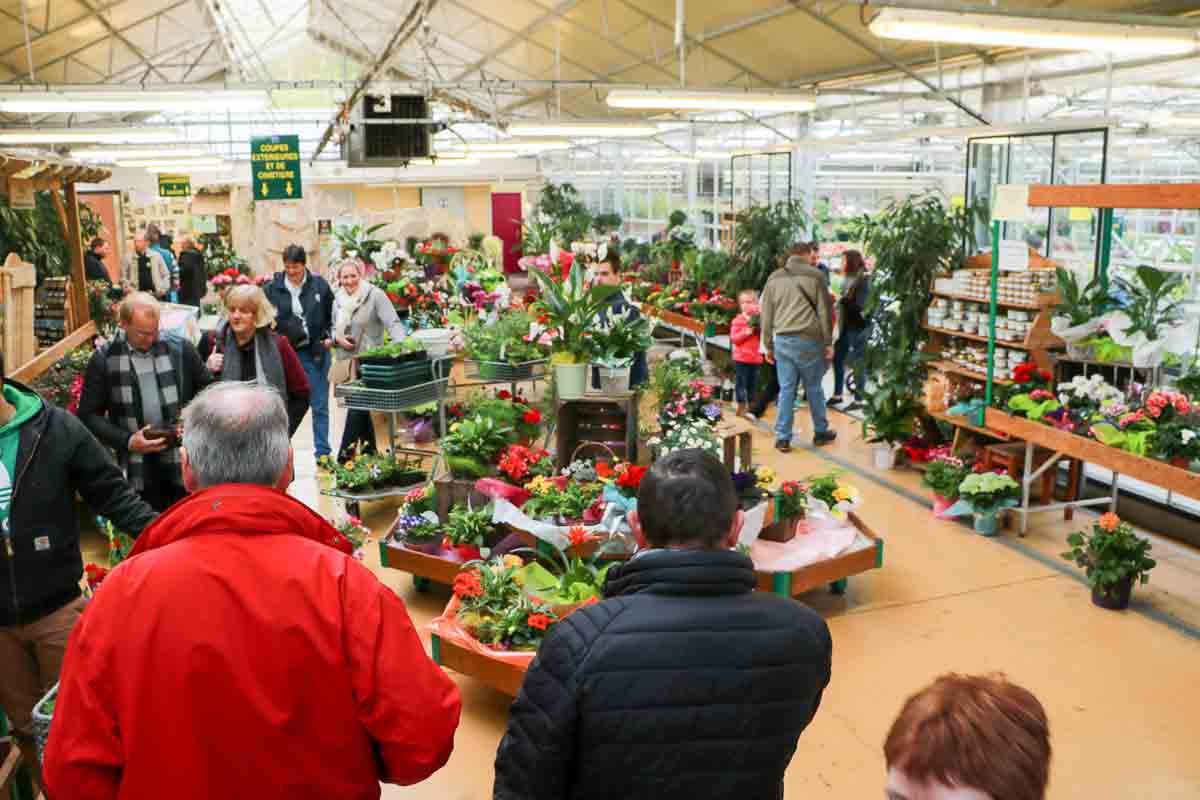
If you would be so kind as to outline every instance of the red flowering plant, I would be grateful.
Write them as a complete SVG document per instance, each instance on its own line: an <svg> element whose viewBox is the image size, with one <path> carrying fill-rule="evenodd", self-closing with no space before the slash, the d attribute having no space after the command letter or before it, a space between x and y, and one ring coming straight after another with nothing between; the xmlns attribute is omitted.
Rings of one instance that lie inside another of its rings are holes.
<svg viewBox="0 0 1200 800"><path fill-rule="evenodd" d="M624 498L636 498L642 480L650 467L634 465L626 462L618 462L615 467L603 462L598 462L595 466L596 474L606 485L614 488Z"/></svg>
<svg viewBox="0 0 1200 800"><path fill-rule="evenodd" d="M90 597L111 571L127 557L134 545L134 539L127 534L115 528L110 521L97 517L101 530L105 535L108 543L107 552L107 567L92 563L88 563L84 569L87 584L84 593L85 597Z"/></svg>
<svg viewBox="0 0 1200 800"><path fill-rule="evenodd" d="M521 582L520 573L524 565L520 556L508 555L488 561L470 561L456 577L453 589L457 606L456 616L459 623L484 645L497 650L512 651L536 650L547 631L558 619L553 609L528 594Z"/></svg>
<svg viewBox="0 0 1200 800"><path fill-rule="evenodd" d="M1026 362L1014 367L1012 385L1001 386L997 394L997 399L1001 407L1012 413L1024 416L1033 420L1040 420L1048 414L1057 411L1062 407L1054 390L1053 375L1050 371L1042 369L1032 362Z"/></svg>
<svg viewBox="0 0 1200 800"><path fill-rule="evenodd" d="M808 486L798 481L784 481L774 495L775 511L776 518L781 520L788 519L798 519L803 518L808 506Z"/></svg>
<svg viewBox="0 0 1200 800"><path fill-rule="evenodd" d="M503 451L498 462L499 470L502 476L515 485L521 486L529 479L536 476L551 476L554 471L554 465L547 450L540 448L531 448L520 445L511 445Z"/></svg>

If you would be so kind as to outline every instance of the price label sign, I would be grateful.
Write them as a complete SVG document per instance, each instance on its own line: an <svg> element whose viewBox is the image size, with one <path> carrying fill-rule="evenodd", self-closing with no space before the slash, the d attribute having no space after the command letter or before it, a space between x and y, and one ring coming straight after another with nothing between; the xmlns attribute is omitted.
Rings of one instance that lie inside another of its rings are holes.
<svg viewBox="0 0 1200 800"><path fill-rule="evenodd" d="M190 177L187 175L169 174L159 174L158 178L159 196L164 198L185 197L190 197L191 193L190 184Z"/></svg>
<svg viewBox="0 0 1200 800"><path fill-rule="evenodd" d="M275 200L294 200L302 197L299 137L295 135L252 138L250 143L253 196L256 201Z"/></svg>

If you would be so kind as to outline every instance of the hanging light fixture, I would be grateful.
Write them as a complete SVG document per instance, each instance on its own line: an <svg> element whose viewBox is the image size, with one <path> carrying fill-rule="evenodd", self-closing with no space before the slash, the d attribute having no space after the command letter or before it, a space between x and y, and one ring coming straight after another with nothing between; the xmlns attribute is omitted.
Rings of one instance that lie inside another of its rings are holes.
<svg viewBox="0 0 1200 800"><path fill-rule="evenodd" d="M77 127L79 128L58 128L0 129L0 144L57 144L86 143L128 144L147 144L177 142L185 139L184 132L178 129L159 127L99 128Z"/></svg>
<svg viewBox="0 0 1200 800"><path fill-rule="evenodd" d="M810 93L789 92L684 90L676 89L614 89L607 94L606 102L610 107L628 109L648 109L686 111L740 111L803 112L810 111L816 107L816 97Z"/></svg>
<svg viewBox="0 0 1200 800"><path fill-rule="evenodd" d="M182 159L208 156L212 155L206 147L198 146L176 147L165 146L159 147L125 148L73 148L70 153L72 158L89 161L116 161L124 159Z"/></svg>
<svg viewBox="0 0 1200 800"><path fill-rule="evenodd" d="M515 122L510 125L508 131L513 137L563 137L632 138L652 137L658 134L658 126L639 120L632 120L628 122L610 121L575 121Z"/></svg>
<svg viewBox="0 0 1200 800"><path fill-rule="evenodd" d="M1001 14L891 8L883 8L868 26L873 35L881 38L969 45L1112 53L1122 55L1174 55L1194 52L1197 48L1196 30L1185 27L1173 28L1156 25L1139 25L1103 22L1087 22L1046 17L1024 17Z"/></svg>
<svg viewBox="0 0 1200 800"><path fill-rule="evenodd" d="M195 89L156 91L140 89L130 90L102 90L0 91L0 112L11 113L108 113L204 111L208 108L219 108L221 112L261 111L266 107L268 99L266 91L226 90L222 88L207 89L199 85Z"/></svg>

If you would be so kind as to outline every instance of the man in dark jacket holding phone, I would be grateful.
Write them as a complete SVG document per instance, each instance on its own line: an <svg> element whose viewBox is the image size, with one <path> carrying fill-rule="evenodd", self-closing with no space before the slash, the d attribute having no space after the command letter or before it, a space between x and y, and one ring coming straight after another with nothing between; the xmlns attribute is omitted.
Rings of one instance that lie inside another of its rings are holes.
<svg viewBox="0 0 1200 800"><path fill-rule="evenodd" d="M87 365L78 412L79 417L92 433L115 451L131 485L156 511L162 511L187 494L183 484L176 429L183 407L213 379L193 345L178 336L160 334L160 306L153 296L141 292L132 294L122 302L118 314L121 335L95 352Z"/></svg>
<svg viewBox="0 0 1200 800"><path fill-rule="evenodd" d="M644 550L628 562L609 571L602 602L576 611L552 626L528 672L514 705L496 758L495 800L660 800L664 798L777 800L783 797L783 777L801 733L814 717L830 677L832 644L827 625L817 614L793 600L755 591L757 580L750 558L732 550L744 523L728 470L709 452L683 449L658 460L643 479L630 525Z"/></svg>
<svg viewBox="0 0 1200 800"><path fill-rule="evenodd" d="M307 269L305 249L299 245L291 244L283 252L284 271L275 273L273 280L263 287L266 295L276 308L278 332L287 337L303 366L311 388L310 398L315 456L319 458L330 454L329 435L329 375L331 356L334 294L327 281Z"/></svg>
<svg viewBox="0 0 1200 800"><path fill-rule="evenodd" d="M136 537L155 517L154 511L130 488L109 455L73 414L45 402L37 393L14 381L4 379L3 358L0 354L0 705L21 739L31 737L31 713L35 704L58 680L68 636L83 607L79 583L83 573L74 495L80 494L93 511L110 519L116 527ZM30 741L23 741L28 756L34 756Z"/></svg>

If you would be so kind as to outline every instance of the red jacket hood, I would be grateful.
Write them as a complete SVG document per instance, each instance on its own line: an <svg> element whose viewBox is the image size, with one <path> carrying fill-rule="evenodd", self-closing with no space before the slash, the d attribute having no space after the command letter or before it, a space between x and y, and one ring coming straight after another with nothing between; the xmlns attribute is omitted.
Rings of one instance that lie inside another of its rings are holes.
<svg viewBox="0 0 1200 800"><path fill-rule="evenodd" d="M216 533L244 535L248 536L287 534L297 535L330 545L340 535L327 521L301 502L279 490L248 484L222 484L195 493L171 507L142 532L128 556L132 556L194 536Z"/></svg>

